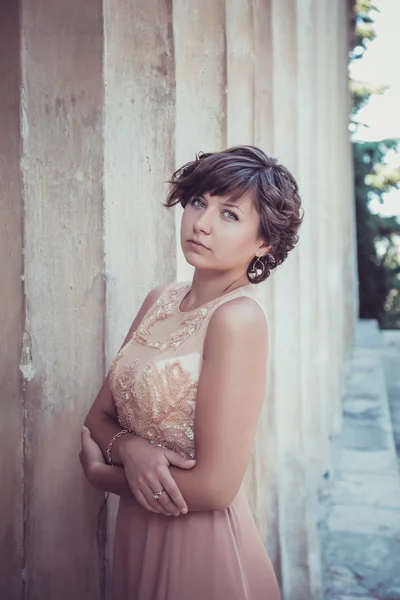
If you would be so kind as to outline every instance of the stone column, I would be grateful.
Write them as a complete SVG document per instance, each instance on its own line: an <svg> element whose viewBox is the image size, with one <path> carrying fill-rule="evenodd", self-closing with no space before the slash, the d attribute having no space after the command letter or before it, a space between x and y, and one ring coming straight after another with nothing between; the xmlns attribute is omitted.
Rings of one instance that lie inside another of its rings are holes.
<svg viewBox="0 0 400 600"><path fill-rule="evenodd" d="M113 4L104 4L104 81L105 89L104 112L104 248L106 275L106 348L108 365L126 334L147 293L157 285L175 280L175 234L173 213L162 206L167 193L167 182L174 169L175 89L172 15L167 3L157 0L138 0L119 3L117 15Z"/></svg>
<svg viewBox="0 0 400 600"><path fill-rule="evenodd" d="M1 191L0 214L0 317L1 344L0 371L1 392L0 399L0 436L2 447L0 455L0 470L2 477L0 504L0 552L1 556L0 571L0 597L5 599L12 598L18 600L22 593L23 584L21 573L24 564L23 547L24 490L23 477L24 428L23 386L22 375L30 377L29 357L21 353L24 326L23 261L23 210L19 167L20 155L19 91L20 79L19 30L19 13L18 4L3 0L0 4L0 154L0 171Z"/></svg>
<svg viewBox="0 0 400 600"><path fill-rule="evenodd" d="M167 3L157 0L141 0L119 3L117 14L114 4L104 3L104 39L105 43L104 66L105 99L104 108L104 255L106 275L105 346L106 368L107 370L148 292L159 284L174 281L176 272L174 212L162 206L166 196L167 182L174 169L175 87L173 42L172 35L172 12ZM108 587L111 577L114 526L118 500L112 496L108 503Z"/></svg>
<svg viewBox="0 0 400 600"><path fill-rule="evenodd" d="M254 135L253 129L254 125L253 111L254 99L254 73L255 65L253 19L253 0L230 0L226 5L226 51L227 73L227 111L226 115L227 131L227 147L253 143Z"/></svg>
<svg viewBox="0 0 400 600"><path fill-rule="evenodd" d="M226 85L225 40L225 2L221 0L196 0L189 3L185 0L173 0L173 22L175 57L176 87L176 117L175 144L176 168L193 159L199 151L207 152L220 150L225 147L227 142L226 129ZM192 269L185 261L180 249L180 227L181 209L177 206L176 211L178 280L190 280L192 276Z"/></svg>
<svg viewBox="0 0 400 600"><path fill-rule="evenodd" d="M325 441L321 439L321 412L316 379L317 345L318 339L315 318L318 302L315 267L316 262L318 229L316 192L318 174L316 170L315 154L317 133L315 116L317 110L315 61L316 49L316 0L297 0L297 28L298 110L298 180L305 216L300 230L298 274L299 279L300 345L299 359L301 368L300 380L301 406L304 447L305 502L306 520L303 525L307 533L307 546L310 599L319 600L322 596L322 590L319 537L317 527L318 504L317 499L317 489L320 477L318 456L321 446Z"/></svg>
<svg viewBox="0 0 400 600"><path fill-rule="evenodd" d="M301 314L301 302L305 301L301 296L300 273L300 254L298 249L288 257L282 270L278 269L272 279L274 303L273 323L274 331L273 351L276 358L274 366L274 390L276 413L277 458L280 544L281 552L282 587L285 600L302 600L312 598L308 560L307 503L307 490L304 430L302 424L302 409ZM297 4L295 0L273 0L272 5L274 149L275 156L297 176L299 171L298 148L299 139L298 102L299 87L297 53L298 44L297 19Z"/></svg>
<svg viewBox="0 0 400 600"><path fill-rule="evenodd" d="M317 134L315 160L316 182L316 205L318 229L316 261L316 280L318 300L315 326L318 333L317 349L318 349L316 374L317 380L317 390L321 411L321 440L322 444L318 456L320 466L319 470L321 474L329 474L330 468L330 451L329 438L331 430L330 423L330 407L332 402L331 385L331 366L329 361L331 342L331 319L329 277L329 263L332 258L331 243L332 229L331 225L332 195L332 178L330 172L330 166L332 159L332 146L330 142L330 122L332 111L332 91L329 86L330 56L329 36L330 20L330 3L326 0L316 3L317 37L317 48L315 65L317 81L316 103L318 108L316 115L316 130Z"/></svg>
<svg viewBox="0 0 400 600"><path fill-rule="evenodd" d="M277 576L281 579L280 561L276 458L275 400L274 392L274 382L275 356L273 350L274 323L273 318L274 313L272 284L269 280L258 287L259 297L264 301L269 321L269 352L267 382L267 392L260 417L255 441L253 457L247 473L247 478L249 489L249 501L259 529L265 542ZM253 113L253 143L263 149L268 155L273 155L273 116L272 61L272 15L271 0L253 0L253 50L254 54L252 107Z"/></svg>
<svg viewBox="0 0 400 600"><path fill-rule="evenodd" d="M24 207L24 268L25 330L22 350L24 383L25 432L25 557L23 574L26 598L69 600L100 598L103 585L101 508L104 497L89 487L83 476L78 458L80 443L80 425L99 388L104 372L103 356L104 316L102 189L102 21L101 2L72 0L67 5L61 0L22 0L21 5L21 58L22 64L21 95L21 161Z"/></svg>

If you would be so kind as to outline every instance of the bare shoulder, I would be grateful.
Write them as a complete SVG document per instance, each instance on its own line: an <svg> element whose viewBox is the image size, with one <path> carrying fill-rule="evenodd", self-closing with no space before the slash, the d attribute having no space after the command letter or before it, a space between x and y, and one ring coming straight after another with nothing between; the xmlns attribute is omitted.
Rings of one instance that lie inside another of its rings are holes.
<svg viewBox="0 0 400 600"><path fill-rule="evenodd" d="M268 340L268 327L266 318L264 312L257 302L246 296L229 300L216 309L210 320L206 337L206 343L218 344L220 346L224 344L234 344L236 347L242 344L246 345L251 341L253 349L266 347Z"/></svg>
<svg viewBox="0 0 400 600"><path fill-rule="evenodd" d="M248 296L244 296L229 300L216 309L210 320L210 325L217 325L229 330L239 331L248 327L257 328L267 331L267 322L263 311L257 302Z"/></svg>
<svg viewBox="0 0 400 600"><path fill-rule="evenodd" d="M148 312L161 295L172 285L170 284L164 284L159 286L158 286L150 291L143 302L131 326L127 336L124 342L124 345L132 335Z"/></svg>
<svg viewBox="0 0 400 600"><path fill-rule="evenodd" d="M143 306L143 307L150 308L166 290L172 286L173 284L169 283L171 284L162 284L154 288L149 292L144 301Z"/></svg>

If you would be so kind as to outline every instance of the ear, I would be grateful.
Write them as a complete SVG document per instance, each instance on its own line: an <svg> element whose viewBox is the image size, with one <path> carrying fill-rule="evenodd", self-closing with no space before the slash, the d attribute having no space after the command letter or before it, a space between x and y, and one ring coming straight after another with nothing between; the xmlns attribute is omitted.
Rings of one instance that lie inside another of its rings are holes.
<svg viewBox="0 0 400 600"><path fill-rule="evenodd" d="M264 243L259 246L259 253L258 251L259 256L266 256L272 248L272 246L267 244L265 241Z"/></svg>

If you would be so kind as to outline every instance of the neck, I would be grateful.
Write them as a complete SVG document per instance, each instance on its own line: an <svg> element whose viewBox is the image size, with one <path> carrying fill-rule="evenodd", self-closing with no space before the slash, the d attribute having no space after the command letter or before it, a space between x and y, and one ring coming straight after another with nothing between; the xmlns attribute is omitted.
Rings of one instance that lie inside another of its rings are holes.
<svg viewBox="0 0 400 600"><path fill-rule="evenodd" d="M240 273L212 273L202 270L200 271L196 269L193 278L190 292L186 298L185 309L190 310L207 303L223 295L249 283L246 274Z"/></svg>

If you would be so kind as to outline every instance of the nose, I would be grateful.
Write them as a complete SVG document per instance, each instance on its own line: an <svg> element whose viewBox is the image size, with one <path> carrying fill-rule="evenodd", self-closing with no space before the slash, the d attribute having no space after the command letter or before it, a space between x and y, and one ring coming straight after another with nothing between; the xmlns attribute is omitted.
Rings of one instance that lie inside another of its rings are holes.
<svg viewBox="0 0 400 600"><path fill-rule="evenodd" d="M210 210L205 209L198 215L194 222L193 226L196 233L203 233L207 235L211 233L212 223L212 215Z"/></svg>

